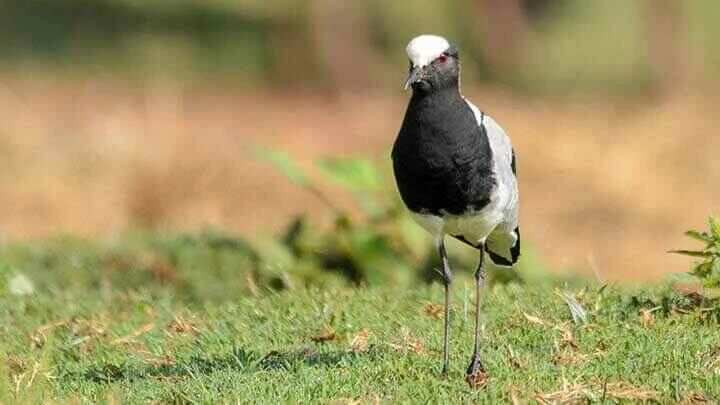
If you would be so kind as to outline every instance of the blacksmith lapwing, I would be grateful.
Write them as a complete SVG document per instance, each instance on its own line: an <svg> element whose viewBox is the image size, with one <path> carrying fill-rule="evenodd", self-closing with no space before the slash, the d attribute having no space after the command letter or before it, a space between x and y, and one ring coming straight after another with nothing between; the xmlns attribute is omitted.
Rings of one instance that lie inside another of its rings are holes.
<svg viewBox="0 0 720 405"><path fill-rule="evenodd" d="M465 98L460 92L460 69L458 48L443 37L431 35L421 35L411 40L406 49L410 62L409 75L404 88L412 87L412 95L392 151L393 168L397 185L403 201L416 221L433 235L443 266L442 273L445 290L445 314L442 374L448 373L449 353L449 290L451 282L451 273L444 243L445 235L449 235L479 250L479 261L475 272L476 290L475 348L467 372L468 382L486 373L480 355L480 310L481 294L485 278L485 252L496 265L511 266L516 263L520 254L520 236L518 224L518 207L519 203L515 156L509 137L495 121Z"/></svg>

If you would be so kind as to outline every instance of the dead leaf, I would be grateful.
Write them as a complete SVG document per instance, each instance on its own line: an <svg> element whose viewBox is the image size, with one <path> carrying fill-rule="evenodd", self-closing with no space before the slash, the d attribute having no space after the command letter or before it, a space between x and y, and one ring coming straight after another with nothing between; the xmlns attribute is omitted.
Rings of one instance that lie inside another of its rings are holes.
<svg viewBox="0 0 720 405"><path fill-rule="evenodd" d="M517 405L521 404L521 403L518 397L518 389L515 385L512 385L508 386L508 392L511 404L513 405Z"/></svg>
<svg viewBox="0 0 720 405"><path fill-rule="evenodd" d="M410 335L410 331L407 327L402 327L400 331L402 336L398 339L392 339L394 340L388 344L399 352L403 352L407 351L412 352L418 354L424 352L424 343L419 339L415 338Z"/></svg>
<svg viewBox="0 0 720 405"><path fill-rule="evenodd" d="M589 391L587 386L582 384L575 384L568 386L564 385L564 389L548 393L539 393L535 395L534 399L540 403L549 405L559 403L574 403L587 398L591 397L592 393Z"/></svg>
<svg viewBox="0 0 720 405"><path fill-rule="evenodd" d="M329 402L330 405L359 405L363 404L362 400L351 398L337 398Z"/></svg>
<svg viewBox="0 0 720 405"><path fill-rule="evenodd" d="M35 348L42 348L47 340L46 333L51 331L58 327L68 324L68 320L59 320L54 322L40 326L29 336Z"/></svg>
<svg viewBox="0 0 720 405"><path fill-rule="evenodd" d="M421 354L424 350L424 345L422 341L418 339L414 339L410 338L407 342L407 346L408 350L414 353Z"/></svg>
<svg viewBox="0 0 720 405"><path fill-rule="evenodd" d="M39 349L43 347L47 339L45 335L42 333L31 334L30 338L32 342L32 344L35 348Z"/></svg>
<svg viewBox="0 0 720 405"><path fill-rule="evenodd" d="M444 314L444 306L429 302L425 305L424 309L424 313L428 316L439 318L443 316Z"/></svg>
<svg viewBox="0 0 720 405"><path fill-rule="evenodd" d="M166 326L166 330L169 332L181 334L190 333L199 333L199 330L194 322L185 319L176 315L170 323Z"/></svg>
<svg viewBox="0 0 720 405"><path fill-rule="evenodd" d="M171 366L177 363L174 357L166 354L161 356L155 355L149 356L144 358L144 362L150 365L157 366Z"/></svg>
<svg viewBox="0 0 720 405"><path fill-rule="evenodd" d="M149 322L124 337L118 338L112 341L112 344L123 344L132 342L133 339L152 330L155 326L155 322Z"/></svg>
<svg viewBox="0 0 720 405"><path fill-rule="evenodd" d="M710 370L720 370L720 346L707 353L702 356L703 360L703 368Z"/></svg>
<svg viewBox="0 0 720 405"><path fill-rule="evenodd" d="M510 364L513 369L521 369L525 366L524 365L520 358L518 357L510 345L507 347L508 351L508 356L510 360Z"/></svg>
<svg viewBox="0 0 720 405"><path fill-rule="evenodd" d="M556 365L574 365L586 363L588 361L589 357L586 355L573 350L564 349L558 352L553 356L552 363Z"/></svg>
<svg viewBox="0 0 720 405"><path fill-rule="evenodd" d="M144 362L149 365L156 366L165 366L174 365L176 362L175 358L169 354L156 354L148 350L144 345L140 344L136 344L131 346L127 349L132 351L132 352L142 357Z"/></svg>
<svg viewBox="0 0 720 405"><path fill-rule="evenodd" d="M4 360L8 366L9 370L11 374L21 374L29 369L29 360L16 356L7 356Z"/></svg>
<svg viewBox="0 0 720 405"><path fill-rule="evenodd" d="M43 334L60 326L67 324L68 320L59 320L54 322L41 326L37 329L35 333L43 333Z"/></svg>
<svg viewBox="0 0 720 405"><path fill-rule="evenodd" d="M691 392L687 394L686 394L682 400L681 404L695 405L693 404L704 404L709 403L709 399L703 394L701 393Z"/></svg>
<svg viewBox="0 0 720 405"><path fill-rule="evenodd" d="M356 353L361 352L365 350L367 346L367 342L369 337L369 333L367 329L364 329L358 333L352 340L350 344L351 351Z"/></svg>
<svg viewBox="0 0 720 405"><path fill-rule="evenodd" d="M561 346L566 347L570 347L575 350L579 348L577 343L576 342L572 331L569 327L565 327L562 331L562 341Z"/></svg>
<svg viewBox="0 0 720 405"><path fill-rule="evenodd" d="M586 331L596 331L602 329L598 324L592 323L589 323L582 325L582 329Z"/></svg>
<svg viewBox="0 0 720 405"><path fill-rule="evenodd" d="M338 337L336 333L331 327L327 326L318 334L311 336L310 339L314 342L321 343L334 340Z"/></svg>
<svg viewBox="0 0 720 405"><path fill-rule="evenodd" d="M569 385L563 382L563 389L548 393L542 393L536 394L535 399L542 404L569 403L585 402L582 400L587 400L604 396L606 398L634 401L645 401L655 399L658 395L657 391L641 387L637 387L623 381L608 383L607 384L600 381L594 380L591 385L576 383Z"/></svg>
<svg viewBox="0 0 720 405"><path fill-rule="evenodd" d="M25 388L27 389L31 387L40 369L40 363L36 361L34 364L32 372L28 382Z"/></svg>
<svg viewBox="0 0 720 405"><path fill-rule="evenodd" d="M642 317L642 323L645 328L650 328L654 322L654 318L652 313L651 310L643 308L644 309L640 309L641 319Z"/></svg>
<svg viewBox="0 0 720 405"><path fill-rule="evenodd" d="M489 373L481 370L477 370L474 374L466 375L466 381L471 388L480 389L484 387L488 384L490 377Z"/></svg>
<svg viewBox="0 0 720 405"><path fill-rule="evenodd" d="M529 314L525 312L523 312L523 314L528 321L534 324L542 326L547 326L547 322L538 317Z"/></svg>
<svg viewBox="0 0 720 405"><path fill-rule="evenodd" d="M606 392L606 396L612 398L629 400L633 401L650 400L655 399L659 395L657 391L647 388L634 386L629 383L622 381L607 384Z"/></svg>
<svg viewBox="0 0 720 405"><path fill-rule="evenodd" d="M97 319L93 319L73 318L70 323L70 328L72 333L77 336L82 336L95 337L99 336L104 335L106 331L106 327L103 322Z"/></svg>

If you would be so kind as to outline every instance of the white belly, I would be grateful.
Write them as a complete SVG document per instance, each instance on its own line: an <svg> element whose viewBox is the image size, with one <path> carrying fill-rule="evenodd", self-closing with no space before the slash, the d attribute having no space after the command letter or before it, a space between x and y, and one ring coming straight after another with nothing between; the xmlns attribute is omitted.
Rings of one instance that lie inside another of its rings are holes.
<svg viewBox="0 0 720 405"><path fill-rule="evenodd" d="M456 236L462 236L471 243L475 244L484 243L488 236L503 219L502 211L497 210L484 210L477 213L464 215L445 215L441 217L428 214L424 214L412 213L413 219L420 225L428 231L436 238L438 238L445 234Z"/></svg>

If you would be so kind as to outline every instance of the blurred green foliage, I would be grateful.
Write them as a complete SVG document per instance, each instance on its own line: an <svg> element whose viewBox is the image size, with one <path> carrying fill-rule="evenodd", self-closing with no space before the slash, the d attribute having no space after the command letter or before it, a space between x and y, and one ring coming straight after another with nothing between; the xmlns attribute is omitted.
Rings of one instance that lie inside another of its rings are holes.
<svg viewBox="0 0 720 405"><path fill-rule="evenodd" d="M0 2L0 64L7 69L22 69L28 65L49 67L53 71L83 72L87 71L135 74L218 77L247 85L284 85L321 86L326 82L315 32L314 1L284 0L231 2L226 0L169 2L165 0L27 0ZM528 20L527 45L520 71L499 76L489 74L488 61L482 50L483 9L480 2L464 0L417 4L408 0L389 2L369 0L357 6L366 14L367 41L379 58L391 62L379 67L382 74L373 78L397 79L397 68L406 64L402 49L409 38L423 32L440 33L454 39L462 48L466 75L471 80L501 80L530 89L586 88L626 90L646 85L650 79L648 51L648 16L643 2L615 0L526 0L522 2ZM712 23L720 16L720 4L709 0L697 0L685 3L683 40L687 40L692 59L703 65L702 74L715 78L720 71L720 49L717 45L717 25ZM354 49L348 49L346 57L354 57ZM299 69L288 69L289 65L303 67Z"/></svg>
<svg viewBox="0 0 720 405"><path fill-rule="evenodd" d="M48 65L52 70L65 69L70 71L91 69L117 71L140 70L175 75L186 75L195 71L208 72L234 72L241 79L260 79L247 69L269 64L263 47L274 23L261 15L246 12L246 7L237 7L228 2L183 1L173 2L158 0L145 1L69 0L55 1L47 0L6 1L0 4L0 58L6 67L31 63Z"/></svg>
<svg viewBox="0 0 720 405"><path fill-rule="evenodd" d="M295 183L327 203L334 217L331 229L322 230L315 227L303 216L298 217L289 227L283 238L284 244L300 263L312 263L319 268L340 273L353 282L371 285L407 285L415 280L440 281L439 260L430 236L416 224L407 214L393 187L389 185L379 168L371 161L364 159L334 157L317 159L315 166L323 175L352 194L363 217L355 220L351 213L335 205L318 184L295 163L290 155L275 150L268 161L288 176L291 181L300 177L305 181ZM527 248L520 263L514 271L501 268L491 272L491 280L506 282L541 281L546 275L542 266L531 248ZM477 251L468 248L458 242L449 241L454 268L470 274L477 259ZM287 174L287 167L293 167L292 174ZM260 156L268 157L265 151Z"/></svg>
<svg viewBox="0 0 720 405"><path fill-rule="evenodd" d="M129 233L115 240L88 240L73 236L63 236L26 243L19 242L0 245L0 286L23 294L27 291L48 291L59 294L71 288L101 291L107 296L139 290L157 295L168 289L189 302L221 301L242 295L259 296L275 290L299 289L308 286L387 286L406 287L434 281L440 282L439 259L429 235L410 219L392 188L371 161L360 159L323 158L318 160L319 173L353 195L358 207L349 210L336 205L319 183L288 155L282 152L259 149L259 156L286 174L289 180L325 201L332 220L330 226L322 226L301 215L292 220L280 235L256 236L251 239L216 230L188 233L164 233L155 230ZM490 282L542 284L559 279L547 275L531 248L525 248L519 264L512 270L501 268L490 270ZM448 241L452 265L458 280L470 280L478 252L457 242ZM5 285L13 281L16 287Z"/></svg>

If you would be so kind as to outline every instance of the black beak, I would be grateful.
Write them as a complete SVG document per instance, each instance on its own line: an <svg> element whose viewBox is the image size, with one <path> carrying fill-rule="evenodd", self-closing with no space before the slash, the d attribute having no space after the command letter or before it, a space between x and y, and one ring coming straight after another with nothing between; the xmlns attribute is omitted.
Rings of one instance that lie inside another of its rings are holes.
<svg viewBox="0 0 720 405"><path fill-rule="evenodd" d="M404 89L407 90L411 85L424 79L425 75L425 71L423 67L417 66L411 69L409 73L408 77L404 85Z"/></svg>

